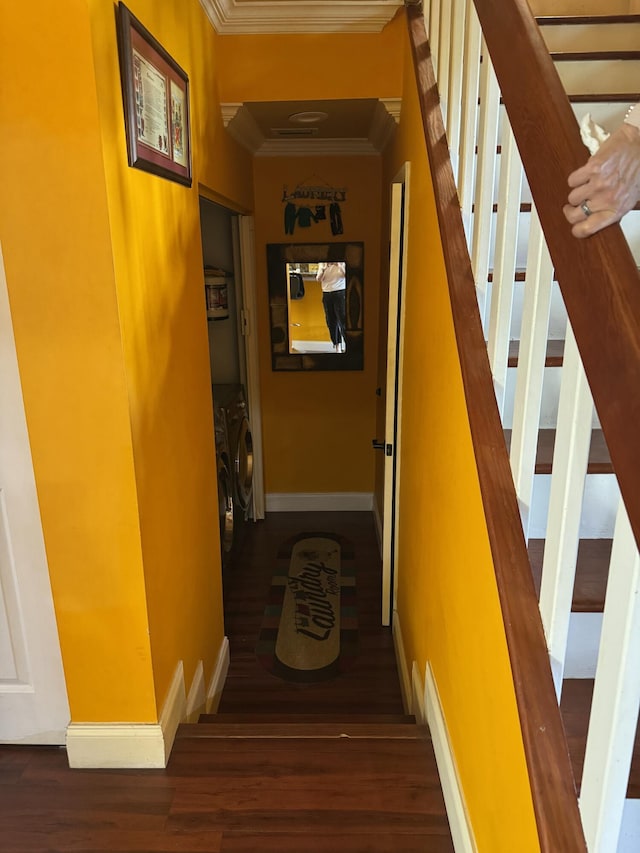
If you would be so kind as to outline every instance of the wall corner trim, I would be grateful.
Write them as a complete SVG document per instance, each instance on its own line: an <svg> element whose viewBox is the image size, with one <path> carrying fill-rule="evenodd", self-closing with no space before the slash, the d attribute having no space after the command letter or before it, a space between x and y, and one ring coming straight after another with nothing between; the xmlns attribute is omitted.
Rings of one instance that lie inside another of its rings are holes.
<svg viewBox="0 0 640 853"><path fill-rule="evenodd" d="M67 727L66 744L69 766L74 769L160 769L166 767L173 744L178 726L186 718L186 702L183 664L181 660L177 666L163 706L158 723L72 723Z"/></svg>
<svg viewBox="0 0 640 853"><path fill-rule="evenodd" d="M230 663L229 641L226 635L222 641L213 674L207 691L206 708L206 713L216 713L220 702Z"/></svg>
<svg viewBox="0 0 640 853"><path fill-rule="evenodd" d="M392 633L395 651L397 669L398 669L403 705L406 714L416 714L412 700L412 691L409 671L406 660L400 620L398 612L394 610L392 617Z"/></svg>
<svg viewBox="0 0 640 853"><path fill-rule="evenodd" d="M456 853L477 853L477 848L465 803L456 763L447 728L434 674L429 662L426 662L424 704L426 711L426 718L430 731L454 846Z"/></svg>
<svg viewBox="0 0 640 853"><path fill-rule="evenodd" d="M186 706L185 715L187 723L196 723L200 714L206 711L206 690L203 660L199 660L197 664L196 668L186 700Z"/></svg>

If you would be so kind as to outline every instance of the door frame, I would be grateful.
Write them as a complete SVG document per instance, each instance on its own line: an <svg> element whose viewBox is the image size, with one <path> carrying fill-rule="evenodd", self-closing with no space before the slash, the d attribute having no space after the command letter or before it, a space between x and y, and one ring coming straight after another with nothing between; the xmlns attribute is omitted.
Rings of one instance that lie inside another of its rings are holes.
<svg viewBox="0 0 640 853"><path fill-rule="evenodd" d="M242 291L241 330L245 356L244 362L246 373L246 390L252 438L253 454L253 463L252 516L254 520L265 519L264 473L262 435L262 418L259 369L260 365L257 324L257 300L256 295L254 217L238 214L233 221L237 221L237 250L239 261ZM234 233L234 253L236 250L236 237Z"/></svg>
<svg viewBox="0 0 640 853"><path fill-rule="evenodd" d="M406 161L392 180L390 187L390 236L386 387L385 406L385 447L383 501L382 547L382 625L389 626L396 608L398 577L398 530L400 485L401 425L404 352L405 304L406 263L405 254L408 230L410 164Z"/></svg>

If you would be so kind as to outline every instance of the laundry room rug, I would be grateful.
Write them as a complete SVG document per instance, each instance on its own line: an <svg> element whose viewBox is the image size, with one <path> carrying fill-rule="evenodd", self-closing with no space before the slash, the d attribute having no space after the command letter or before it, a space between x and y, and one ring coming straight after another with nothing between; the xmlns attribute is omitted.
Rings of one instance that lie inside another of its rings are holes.
<svg viewBox="0 0 640 853"><path fill-rule="evenodd" d="M271 673L286 680L304 683L320 682L338 676L354 663L357 646L357 620L355 596L355 570L353 546L343 537L329 533L304 533L286 541L279 550L256 650L259 661Z"/></svg>

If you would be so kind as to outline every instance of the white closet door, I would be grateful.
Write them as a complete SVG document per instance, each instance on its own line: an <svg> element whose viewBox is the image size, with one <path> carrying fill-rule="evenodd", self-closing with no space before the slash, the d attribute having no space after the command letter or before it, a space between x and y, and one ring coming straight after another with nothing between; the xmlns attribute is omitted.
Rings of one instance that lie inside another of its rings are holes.
<svg viewBox="0 0 640 853"><path fill-rule="evenodd" d="M0 247L0 743L63 744L70 717L44 544L12 327L4 267Z"/></svg>

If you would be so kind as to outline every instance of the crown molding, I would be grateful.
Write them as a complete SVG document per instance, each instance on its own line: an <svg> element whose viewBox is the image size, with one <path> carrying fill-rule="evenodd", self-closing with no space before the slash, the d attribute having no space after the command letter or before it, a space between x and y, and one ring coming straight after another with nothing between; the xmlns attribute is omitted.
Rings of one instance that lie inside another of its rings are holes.
<svg viewBox="0 0 640 853"><path fill-rule="evenodd" d="M393 118L394 122L398 125L400 118L402 99L400 98L380 98L380 102L384 107L389 115Z"/></svg>
<svg viewBox="0 0 640 853"><path fill-rule="evenodd" d="M234 139L253 154L257 153L265 141L265 137L249 111L243 107L243 103L227 103L221 105L222 114L224 126Z"/></svg>
<svg viewBox="0 0 640 853"><path fill-rule="evenodd" d="M399 122L400 115L401 99L380 99L377 104L369 136L371 142L377 151L382 151L390 140L396 127Z"/></svg>
<svg viewBox="0 0 640 853"><path fill-rule="evenodd" d="M252 154L259 157L292 156L324 156L377 155L383 151L390 139L399 121L401 106L401 99L382 99L378 101L368 138L311 138L307 136L283 138L266 138L249 111L242 103L232 102L220 104L221 113L224 126L232 137Z"/></svg>
<svg viewBox="0 0 640 853"><path fill-rule="evenodd" d="M380 32L403 4L403 0L371 0L367 2L348 0L282 0L278 2L257 2L250 0L199 0L214 28L219 34L318 33L347 32Z"/></svg>

